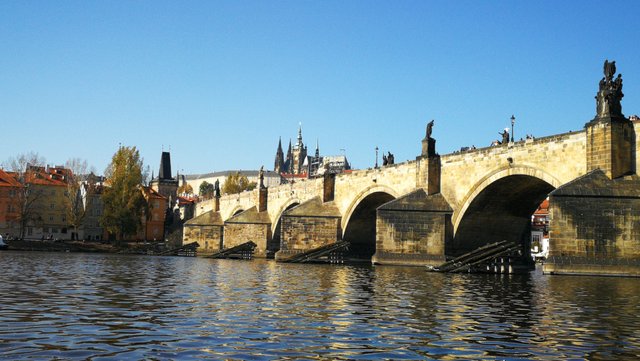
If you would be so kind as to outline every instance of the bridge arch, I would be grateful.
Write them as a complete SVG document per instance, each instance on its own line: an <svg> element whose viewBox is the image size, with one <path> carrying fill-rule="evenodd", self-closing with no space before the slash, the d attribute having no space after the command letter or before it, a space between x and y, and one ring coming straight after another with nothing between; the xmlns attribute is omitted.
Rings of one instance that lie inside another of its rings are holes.
<svg viewBox="0 0 640 361"><path fill-rule="evenodd" d="M227 220L236 215L237 215L245 210L243 206L239 205L236 205L228 214L226 218L223 220Z"/></svg>
<svg viewBox="0 0 640 361"><path fill-rule="evenodd" d="M559 187L563 183L547 172L546 172L538 168L524 165L512 166L506 166L495 169L489 172L471 187L469 191L462 200L459 210L453 216L454 233L456 231L462 218L472 201L486 188L497 180L512 175L526 175L540 179L550 184L555 188Z"/></svg>
<svg viewBox="0 0 640 361"><path fill-rule="evenodd" d="M302 203L299 198L293 197L286 200L278 210L272 222L272 236L270 244L268 246L268 257L276 252L280 250L281 234L281 226L282 214L286 211Z"/></svg>
<svg viewBox="0 0 640 361"><path fill-rule="evenodd" d="M462 200L461 205L453 218L454 237L445 247L447 255L454 255L466 252L485 244L505 240L522 242L527 249L529 235L530 217L540 203L547 197L549 193L562 184L556 177L538 168L525 165L500 167L490 172L476 183Z"/></svg>
<svg viewBox="0 0 640 361"><path fill-rule="evenodd" d="M282 204L278 209L276 213L275 212L275 216L272 220L272 224L277 225L275 224L279 224L283 213L287 210L288 210L302 203L302 201L297 197L292 197L283 202ZM273 235L275 236L276 232L274 227L272 236Z"/></svg>
<svg viewBox="0 0 640 361"><path fill-rule="evenodd" d="M362 191L353 199L342 218L343 240L351 242L350 250L347 257L366 260L370 260L375 252L376 236L376 210L379 206L392 200L398 197L397 191L387 186L381 185L375 185L369 187Z"/></svg>

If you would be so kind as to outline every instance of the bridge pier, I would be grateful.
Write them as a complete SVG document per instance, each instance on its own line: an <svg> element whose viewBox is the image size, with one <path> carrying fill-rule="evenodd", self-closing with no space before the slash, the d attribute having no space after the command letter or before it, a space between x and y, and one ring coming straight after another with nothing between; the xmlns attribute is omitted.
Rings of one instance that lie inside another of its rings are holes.
<svg viewBox="0 0 640 361"><path fill-rule="evenodd" d="M585 124L586 136L586 163L588 173L556 189L550 196L550 253L542 271L552 274L589 274L640 277L640 179L636 172L637 136L633 122L622 114L621 101L623 96L621 74L614 80L616 62L605 61L604 72L596 98L596 118Z"/></svg>
<svg viewBox="0 0 640 361"><path fill-rule="evenodd" d="M211 254L218 251L222 248L224 224L218 211L208 211L185 222L183 229L183 243L184 245L196 242L200 245L197 252L201 255Z"/></svg>
<svg viewBox="0 0 640 361"><path fill-rule="evenodd" d="M225 249L235 247L250 241L254 242L256 245L253 256L259 258L266 258L268 247L272 237L271 226L271 221L266 211L260 212L255 206L235 216L224 222L224 240L223 245Z"/></svg>
<svg viewBox="0 0 640 361"><path fill-rule="evenodd" d="M342 240L341 220L341 215L338 209L333 202L329 202L323 203L319 196L310 200L284 212L281 219L281 238L280 249L275 255L276 261L287 259L297 254L334 243L338 242Z"/></svg>
<svg viewBox="0 0 640 361"><path fill-rule="evenodd" d="M636 174L616 179L609 179L602 170L598 169L559 188L550 194L550 249L549 256L543 267L543 272L550 274L582 274L624 276L640 276L640 191L640 179Z"/></svg>
<svg viewBox="0 0 640 361"><path fill-rule="evenodd" d="M436 266L442 264L445 260L445 243L452 237L453 229L451 221L452 209L441 194L427 195L423 189L419 189L404 196L400 197L381 206L377 209L376 224L376 252L371 260L375 264L385 264L427 266Z"/></svg>

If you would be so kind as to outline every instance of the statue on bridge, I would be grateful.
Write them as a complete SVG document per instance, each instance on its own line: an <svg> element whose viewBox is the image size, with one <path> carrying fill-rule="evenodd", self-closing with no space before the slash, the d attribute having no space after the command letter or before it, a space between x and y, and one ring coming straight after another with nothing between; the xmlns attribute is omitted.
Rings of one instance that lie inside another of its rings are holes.
<svg viewBox="0 0 640 361"><path fill-rule="evenodd" d="M509 143L509 133L508 128L505 128L503 132L499 132L498 134L502 136L502 141L499 143L505 145Z"/></svg>
<svg viewBox="0 0 640 361"><path fill-rule="evenodd" d="M432 137L432 133L434 124L434 120L432 120L427 124L426 131L426 137L422 141L422 156L432 157L436 156L435 147L436 140Z"/></svg>
<svg viewBox="0 0 640 361"><path fill-rule="evenodd" d="M427 124L426 133L426 139L434 139L430 136L432 135L432 131L434 123L434 120L432 120Z"/></svg>
<svg viewBox="0 0 640 361"><path fill-rule="evenodd" d="M383 153L383 166L392 165L394 164L394 156L392 153L388 152L388 155L384 155Z"/></svg>
<svg viewBox="0 0 640 361"><path fill-rule="evenodd" d="M214 197L215 197L219 198L221 195L220 187L220 183L218 179L217 178L214 184Z"/></svg>
<svg viewBox="0 0 640 361"><path fill-rule="evenodd" d="M264 183L264 166L261 166L260 170L259 171L259 188L265 188Z"/></svg>
<svg viewBox="0 0 640 361"><path fill-rule="evenodd" d="M622 79L620 73L615 80L614 77L616 70L615 61L610 62L606 59L603 68L604 76L599 83L599 90L595 98L597 104L596 108L597 112L596 118L624 117L621 110L621 100L624 95L622 92Z"/></svg>

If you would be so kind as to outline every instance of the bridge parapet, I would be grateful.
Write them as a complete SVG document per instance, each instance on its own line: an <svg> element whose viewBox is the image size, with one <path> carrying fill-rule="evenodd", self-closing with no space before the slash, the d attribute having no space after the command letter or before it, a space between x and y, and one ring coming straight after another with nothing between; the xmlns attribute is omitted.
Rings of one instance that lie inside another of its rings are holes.
<svg viewBox="0 0 640 361"><path fill-rule="evenodd" d="M252 191L247 191L237 194L225 195L220 197L219 200L220 214L223 220L228 219L240 210L246 210L257 204L258 190L254 190ZM205 200L197 203L194 216L198 216L209 211L215 210L215 206L216 198Z"/></svg>

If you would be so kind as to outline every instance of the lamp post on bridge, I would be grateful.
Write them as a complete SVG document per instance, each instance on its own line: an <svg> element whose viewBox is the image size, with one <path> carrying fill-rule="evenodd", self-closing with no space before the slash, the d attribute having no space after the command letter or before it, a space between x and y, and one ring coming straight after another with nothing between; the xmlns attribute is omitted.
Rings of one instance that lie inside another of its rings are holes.
<svg viewBox="0 0 640 361"><path fill-rule="evenodd" d="M513 144L514 140L514 131L515 117L513 114L510 119L511 119L511 141Z"/></svg>
<svg viewBox="0 0 640 361"><path fill-rule="evenodd" d="M376 154L375 163L375 169L379 168L378 167L378 151L379 149L376 145L375 150Z"/></svg>

